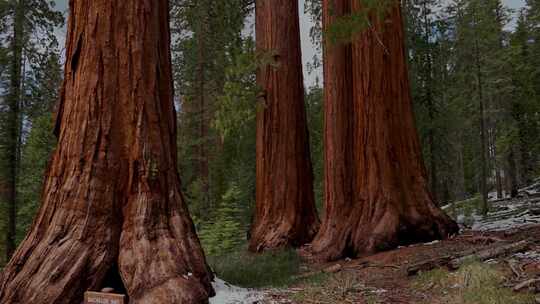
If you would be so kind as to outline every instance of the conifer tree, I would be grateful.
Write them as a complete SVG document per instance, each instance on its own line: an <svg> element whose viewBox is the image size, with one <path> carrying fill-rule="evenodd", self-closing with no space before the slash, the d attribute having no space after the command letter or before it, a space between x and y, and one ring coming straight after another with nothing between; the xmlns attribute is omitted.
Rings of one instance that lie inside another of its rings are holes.
<svg viewBox="0 0 540 304"><path fill-rule="evenodd" d="M8 206L7 218L6 253L8 258L12 255L16 245L17 191L18 174L20 166L23 120L24 99L26 95L24 78L26 67L34 62L41 54L42 50L57 42L53 32L54 28L62 24L63 20L62 15L54 10L53 3L45 0L15 0L3 2L2 12L0 16L3 29L7 33L5 42L8 46L4 52L10 67L4 73L8 73L9 83L6 88L8 94L4 97L7 107L4 129L5 134L4 155L5 169L3 173L5 184L4 196Z"/></svg>

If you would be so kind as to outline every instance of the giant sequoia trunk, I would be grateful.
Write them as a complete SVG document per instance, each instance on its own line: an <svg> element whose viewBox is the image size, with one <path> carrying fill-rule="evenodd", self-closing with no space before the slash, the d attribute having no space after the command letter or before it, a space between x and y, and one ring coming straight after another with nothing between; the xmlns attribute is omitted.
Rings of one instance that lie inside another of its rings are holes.
<svg viewBox="0 0 540 304"><path fill-rule="evenodd" d="M457 231L458 226L436 206L430 193L425 169L422 162L419 142L414 123L404 49L402 17L398 0L392 2L384 21L370 17L370 27L357 35L351 44L333 45L327 41L325 45L325 172L325 195L326 213L321 229L312 244L311 249L317 258L324 260L337 259L346 256L357 256L391 248L404 244L443 238ZM324 0L324 24L327 28L335 18L361 9L357 0Z"/></svg>
<svg viewBox="0 0 540 304"><path fill-rule="evenodd" d="M257 115L257 156L256 211L251 233L250 250L257 251L288 246L299 246L311 241L318 228L318 220L314 204L312 165L310 159L309 143L304 98L299 29L298 2L287 0L257 0L256 5L256 34L258 51L272 59L258 72L257 81L263 90Z"/></svg>
<svg viewBox="0 0 540 304"><path fill-rule="evenodd" d="M65 304L81 303L84 290L98 290L119 277L130 298L130 303L206 303L213 292L210 282L212 278L181 193L176 157L175 122L170 65L168 0L143 1L73 0L70 4L70 18L67 40L65 78L55 131L60 141L49 166L42 195L42 205L29 233L5 269L0 279L0 303L5 304Z"/></svg>

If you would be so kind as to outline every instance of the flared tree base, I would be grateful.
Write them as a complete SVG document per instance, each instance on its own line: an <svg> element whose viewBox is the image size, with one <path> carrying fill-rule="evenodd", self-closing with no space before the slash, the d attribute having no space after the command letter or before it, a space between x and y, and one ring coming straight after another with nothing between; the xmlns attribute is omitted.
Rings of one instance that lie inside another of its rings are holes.
<svg viewBox="0 0 540 304"><path fill-rule="evenodd" d="M302 223L294 225L288 222L284 219L280 222L261 221L253 230L252 229L249 247L249 251L254 252L262 252L268 250L273 250L283 248L298 248L312 241L314 238L320 226L318 219L314 216L308 218L304 218Z"/></svg>
<svg viewBox="0 0 540 304"><path fill-rule="evenodd" d="M378 212L378 216L368 218L354 211L350 212L351 216L347 217L345 221L334 221L326 223L321 229L321 231L308 249L308 254L318 261L331 261L343 258L356 258L407 245L445 239L460 232L457 224L441 211L435 208L426 209L421 213L416 210L403 214L392 208L387 208Z"/></svg>
<svg viewBox="0 0 540 304"><path fill-rule="evenodd" d="M104 224L99 233L81 239L74 237L76 229L64 236L54 233L37 240L32 234L23 243L12 260L5 268L0 279L0 304L65 304L82 303L85 291L99 291L105 287L112 287L118 292L126 292L132 304L173 304L182 303L189 304L208 303L208 297L215 295L211 285L212 276L197 245L191 246L189 239L179 239L176 229L162 230L153 235L137 234L128 229L122 232L122 238L111 229L106 229Z"/></svg>

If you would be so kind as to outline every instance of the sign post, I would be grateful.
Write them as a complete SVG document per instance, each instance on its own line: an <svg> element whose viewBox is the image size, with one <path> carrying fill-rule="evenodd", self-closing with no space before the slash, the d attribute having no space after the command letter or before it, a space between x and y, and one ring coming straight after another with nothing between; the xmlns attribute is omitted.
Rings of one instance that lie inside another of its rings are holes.
<svg viewBox="0 0 540 304"><path fill-rule="evenodd" d="M96 292L85 292L84 299L84 304L126 304L125 299L125 295L108 293Z"/></svg>

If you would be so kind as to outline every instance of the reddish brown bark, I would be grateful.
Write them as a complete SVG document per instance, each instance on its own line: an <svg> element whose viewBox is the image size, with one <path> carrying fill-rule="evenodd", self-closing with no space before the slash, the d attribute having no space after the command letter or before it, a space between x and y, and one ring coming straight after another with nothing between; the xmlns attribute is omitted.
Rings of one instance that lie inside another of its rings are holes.
<svg viewBox="0 0 540 304"><path fill-rule="evenodd" d="M212 278L181 193L176 156L176 126L170 65L168 0L143 1L72 0L70 4L70 18L67 40L65 78L55 131L60 141L48 169L42 196L42 205L29 233L0 277L0 304L64 304L82 303L83 291L99 289L116 277L120 277L132 303L205 303L213 292L210 282Z"/></svg>
<svg viewBox="0 0 540 304"><path fill-rule="evenodd" d="M310 158L309 143L304 97L299 28L298 2L287 0L258 0L256 4L256 27L257 49L264 57L271 56L273 62L267 64L258 71L257 80L263 91L257 115L257 155L256 210L251 233L250 250L255 251L290 246L299 246L311 241L318 228L318 219L314 203L312 166Z"/></svg>
<svg viewBox="0 0 540 304"><path fill-rule="evenodd" d="M425 167L422 162L419 142L414 123L404 48L402 16L398 0L394 2L385 21L371 18L369 28L358 34L351 44L336 46L327 41L325 48L325 172L325 196L326 212L321 229L312 244L312 252L321 260L331 260L349 256L354 257L392 248L398 245L443 238L457 231L457 225L436 206L430 193ZM324 0L324 23L327 28L335 18L347 14L360 8L357 0Z"/></svg>

